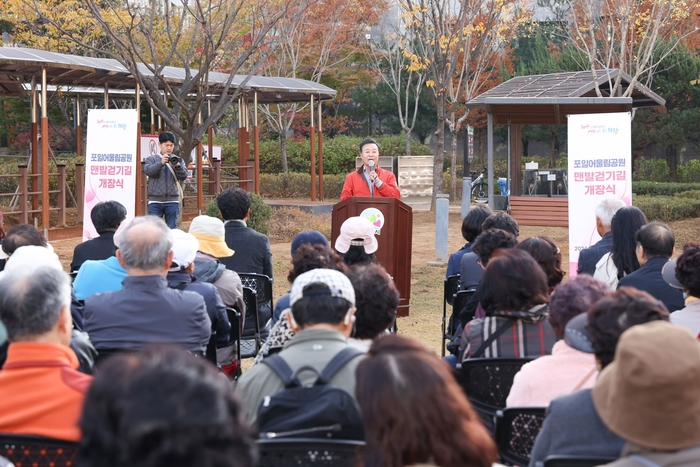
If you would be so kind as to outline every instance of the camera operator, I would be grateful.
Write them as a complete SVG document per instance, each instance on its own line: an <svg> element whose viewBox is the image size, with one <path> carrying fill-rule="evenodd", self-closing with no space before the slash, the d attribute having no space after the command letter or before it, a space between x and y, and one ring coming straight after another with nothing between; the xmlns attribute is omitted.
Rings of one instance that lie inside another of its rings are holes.
<svg viewBox="0 0 700 467"><path fill-rule="evenodd" d="M149 156L145 161L144 171L149 178L148 187L148 214L160 217L165 217L166 224L172 229L176 227L180 202L182 198L182 189L180 182L185 180L188 175L183 159L172 154L175 147L175 135L170 132L163 132L159 136L160 155Z"/></svg>

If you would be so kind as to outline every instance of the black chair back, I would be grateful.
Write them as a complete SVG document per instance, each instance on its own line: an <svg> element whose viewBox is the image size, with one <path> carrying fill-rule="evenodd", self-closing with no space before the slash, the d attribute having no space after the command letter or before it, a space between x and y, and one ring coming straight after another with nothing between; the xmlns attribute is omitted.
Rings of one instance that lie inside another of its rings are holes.
<svg viewBox="0 0 700 467"><path fill-rule="evenodd" d="M4 434L0 434L0 456L4 457L13 463L17 467L74 467L78 449L77 443L35 436Z"/></svg>
<svg viewBox="0 0 700 467"><path fill-rule="evenodd" d="M261 440L257 441L260 453L260 458L257 467L315 467L319 466L352 467L363 465L361 455L365 443L360 441L342 440L331 440L296 438Z"/></svg>
<svg viewBox="0 0 700 467"><path fill-rule="evenodd" d="M243 287L248 287L255 291L257 303L259 325L265 337L268 330L266 327L272 316L272 311L274 307L273 296L273 282L271 278L263 274L245 273L239 273ZM246 325L246 329L252 329L252 325L250 326Z"/></svg>
<svg viewBox="0 0 700 467"><path fill-rule="evenodd" d="M461 290L456 293L453 302L453 308L452 315L450 319L450 323L452 327L452 333L454 333L454 329L456 329L459 323L466 324L474 318L478 304L475 297L476 289L470 289L468 290Z"/></svg>
<svg viewBox="0 0 700 467"><path fill-rule="evenodd" d="M261 337L261 330L256 293L254 289L244 286L243 289L243 299L246 306L246 323L252 323L253 329L249 329L245 324L241 327L240 350L239 354L240 358L250 358L256 356L262 344Z"/></svg>
<svg viewBox="0 0 700 467"><path fill-rule="evenodd" d="M506 407L506 400L511 388L514 376L524 364L532 360L532 358L478 358L463 361L457 373L457 378L465 393L474 407L480 415L486 427L491 433L495 434L497 412Z"/></svg>
<svg viewBox="0 0 700 467"><path fill-rule="evenodd" d="M595 467L607 464L616 460L616 458L596 457L589 457L565 455L553 455L546 458L544 462L544 467Z"/></svg>
<svg viewBox="0 0 700 467"><path fill-rule="evenodd" d="M495 437L499 452L501 462L509 465L528 466L531 451L536 438L542 426L546 411L546 407L513 407L497 412L496 431Z"/></svg>
<svg viewBox="0 0 700 467"><path fill-rule="evenodd" d="M447 318L446 314L447 306L452 306L454 294L458 291L460 275L451 275L444 280L443 301L442 333L443 344L442 347L442 356L445 357L445 343L447 332L446 328L447 324Z"/></svg>

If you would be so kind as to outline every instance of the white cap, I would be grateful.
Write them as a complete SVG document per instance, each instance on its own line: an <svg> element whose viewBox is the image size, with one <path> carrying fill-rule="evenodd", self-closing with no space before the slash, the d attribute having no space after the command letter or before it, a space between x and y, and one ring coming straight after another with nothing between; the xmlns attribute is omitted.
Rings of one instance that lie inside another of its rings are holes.
<svg viewBox="0 0 700 467"><path fill-rule="evenodd" d="M199 243L196 237L179 229L172 229L173 239L173 245L171 250L174 254L173 259L173 263L176 263L180 267L176 268L170 268L170 270L178 270L186 268L193 263L199 248Z"/></svg>
<svg viewBox="0 0 700 467"><path fill-rule="evenodd" d="M346 299L354 308L355 304L355 291L348 277L340 271L328 269L314 269L298 276L294 281L290 293L290 306L306 295L304 290L306 286L315 283L321 283L327 286L329 290L328 295Z"/></svg>

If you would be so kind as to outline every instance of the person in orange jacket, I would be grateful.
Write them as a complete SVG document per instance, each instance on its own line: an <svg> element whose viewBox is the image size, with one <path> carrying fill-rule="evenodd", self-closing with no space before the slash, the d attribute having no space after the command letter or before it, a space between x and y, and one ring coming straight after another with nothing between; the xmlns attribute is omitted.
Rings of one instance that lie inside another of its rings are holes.
<svg viewBox="0 0 700 467"><path fill-rule="evenodd" d="M373 138L367 138L360 143L360 155L364 165L357 170L347 175L341 194L340 199L342 201L352 196L379 197L392 197L400 199L400 192L397 186L395 175L391 171L382 169L378 167L379 152L379 145Z"/></svg>

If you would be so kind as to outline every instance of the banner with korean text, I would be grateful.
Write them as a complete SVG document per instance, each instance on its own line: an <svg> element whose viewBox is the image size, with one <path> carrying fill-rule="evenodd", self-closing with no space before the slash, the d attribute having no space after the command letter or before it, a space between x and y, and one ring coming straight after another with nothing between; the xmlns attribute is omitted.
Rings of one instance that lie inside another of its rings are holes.
<svg viewBox="0 0 700 467"><path fill-rule="evenodd" d="M595 208L598 203L607 198L619 198L627 205L631 204L632 179L631 174L632 163L631 150L631 117L629 112L621 113L575 115L568 115L568 181L569 225L569 257L570 277L576 276L579 252L600 240L595 221Z"/></svg>
<svg viewBox="0 0 700 467"><path fill-rule="evenodd" d="M113 200L120 202L127 209L127 218L133 218L135 214L135 193L138 158L136 153L137 149L137 111L133 109L90 109L88 114L86 152L85 189L83 228L83 240L96 237L97 233L92 223L90 215L92 208L99 202Z"/></svg>

